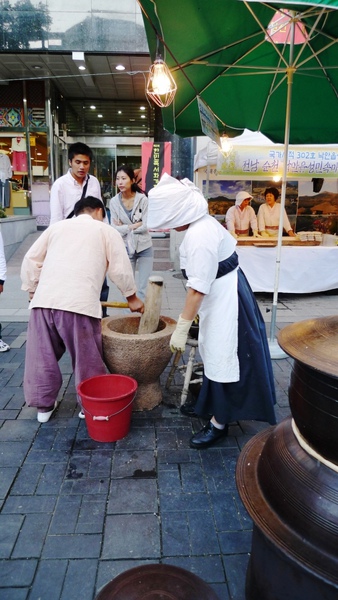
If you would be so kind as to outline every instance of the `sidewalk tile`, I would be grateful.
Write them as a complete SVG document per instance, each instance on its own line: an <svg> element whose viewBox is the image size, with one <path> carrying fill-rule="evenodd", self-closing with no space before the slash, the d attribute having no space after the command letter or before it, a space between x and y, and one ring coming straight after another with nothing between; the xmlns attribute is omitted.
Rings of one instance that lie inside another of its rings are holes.
<svg viewBox="0 0 338 600"><path fill-rule="evenodd" d="M129 479L125 480L113 480L111 484L110 497L107 507L107 514L140 513L156 513L158 508L157 503L157 485L155 479Z"/></svg>
<svg viewBox="0 0 338 600"><path fill-rule="evenodd" d="M0 529L1 533L0 544L0 559L10 558L18 535L24 519L23 515L19 517L18 516L2 514L0 517Z"/></svg>
<svg viewBox="0 0 338 600"><path fill-rule="evenodd" d="M95 583L97 568L97 560L84 559L82 560L69 560L67 570L62 589L62 593L59 600L93 600L95 587Z"/></svg>
<svg viewBox="0 0 338 600"><path fill-rule="evenodd" d="M33 558L39 558L43 548L49 525L51 518L50 514L38 513L40 514L29 514L25 516L20 532L15 544L12 555L13 558L23 558L30 556Z"/></svg>
<svg viewBox="0 0 338 600"><path fill-rule="evenodd" d="M160 557L160 527L158 515L152 514L135 514L126 515L123 514L119 515L107 515L104 533L104 541L102 555L103 559L111 559L144 558L145 556L150 558L155 559Z"/></svg>
<svg viewBox="0 0 338 600"><path fill-rule="evenodd" d="M30 595L33 600L37 599L60 600L62 590L64 581L68 566L68 560L41 560L39 564Z"/></svg>
<svg viewBox="0 0 338 600"><path fill-rule="evenodd" d="M45 541L41 557L47 559L70 559L93 558L98 558L100 554L101 540L101 535L97 534L90 534L86 535L78 534L71 534L67 535L63 534L61 535L48 535Z"/></svg>
<svg viewBox="0 0 338 600"><path fill-rule="evenodd" d="M25 559L5 560L0 561L0 593L3 588L17 588L30 586L33 581L38 564L38 560L27 557Z"/></svg>

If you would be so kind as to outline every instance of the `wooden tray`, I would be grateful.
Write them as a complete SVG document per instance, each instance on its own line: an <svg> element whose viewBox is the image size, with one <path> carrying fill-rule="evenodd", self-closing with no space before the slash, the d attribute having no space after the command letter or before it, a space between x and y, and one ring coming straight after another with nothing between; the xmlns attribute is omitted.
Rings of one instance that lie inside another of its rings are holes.
<svg viewBox="0 0 338 600"><path fill-rule="evenodd" d="M260 242L253 242L252 246L253 245L255 247L275 247L277 246L277 242L269 241L264 243Z"/></svg>
<svg viewBox="0 0 338 600"><path fill-rule="evenodd" d="M245 246L268 247L273 247L277 245L277 238L256 238L250 236L246 237L237 237L237 246ZM316 246L320 245L320 241L302 241L296 238L285 236L282 239L282 246Z"/></svg>

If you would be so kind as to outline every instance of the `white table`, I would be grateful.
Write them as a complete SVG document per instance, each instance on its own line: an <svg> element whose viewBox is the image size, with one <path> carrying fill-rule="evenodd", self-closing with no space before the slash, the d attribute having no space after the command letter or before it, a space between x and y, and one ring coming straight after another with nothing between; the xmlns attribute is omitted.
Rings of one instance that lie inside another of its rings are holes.
<svg viewBox="0 0 338 600"><path fill-rule="evenodd" d="M284 293L307 293L320 292L338 288L338 246L283 246L281 250L281 259L278 291ZM277 247L269 248L250 246L237 246L236 250L239 257L239 263L249 282L254 292L274 292Z"/></svg>

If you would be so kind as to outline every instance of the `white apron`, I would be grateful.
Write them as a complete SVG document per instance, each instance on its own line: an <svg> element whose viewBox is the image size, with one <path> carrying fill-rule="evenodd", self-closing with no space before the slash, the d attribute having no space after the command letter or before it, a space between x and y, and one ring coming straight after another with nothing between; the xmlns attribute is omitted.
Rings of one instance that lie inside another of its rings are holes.
<svg viewBox="0 0 338 600"><path fill-rule="evenodd" d="M235 251L236 241L212 216L206 215L190 225L180 247L180 256L181 268L185 269L188 279L187 286L205 294L199 313L199 350L204 366L205 375L211 380L219 382L234 382L239 380L239 363L237 354L238 342L238 305L237 282L237 269L219 279L215 279L219 262L229 257Z"/></svg>

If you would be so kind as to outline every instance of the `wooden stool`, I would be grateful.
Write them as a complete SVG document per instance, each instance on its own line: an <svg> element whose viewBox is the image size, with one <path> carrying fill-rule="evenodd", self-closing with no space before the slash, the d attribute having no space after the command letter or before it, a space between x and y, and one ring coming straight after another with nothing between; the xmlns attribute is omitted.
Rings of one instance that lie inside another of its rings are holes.
<svg viewBox="0 0 338 600"><path fill-rule="evenodd" d="M195 362L195 357L198 346L198 340L191 338L187 338L187 345L191 347L189 354L188 360L186 365L182 365L178 366L179 361L181 357L182 353L179 351L176 352L173 362L165 387L167 390L170 386L171 382L176 370L185 373L183 387L181 395L181 401L180 405L182 406L185 402L187 398L189 390L189 386L191 382L191 378L194 368L199 367L204 364L200 362ZM200 383L203 381L203 377L192 380L194 384Z"/></svg>

